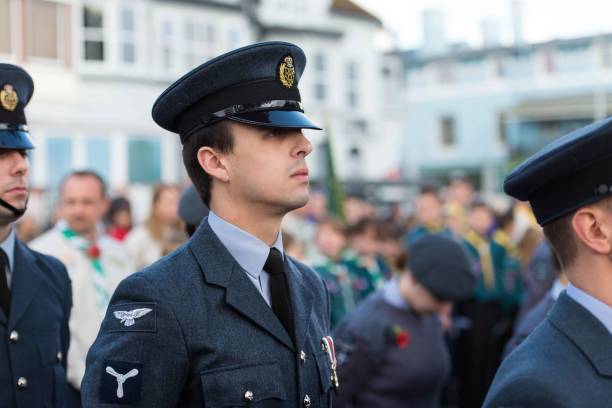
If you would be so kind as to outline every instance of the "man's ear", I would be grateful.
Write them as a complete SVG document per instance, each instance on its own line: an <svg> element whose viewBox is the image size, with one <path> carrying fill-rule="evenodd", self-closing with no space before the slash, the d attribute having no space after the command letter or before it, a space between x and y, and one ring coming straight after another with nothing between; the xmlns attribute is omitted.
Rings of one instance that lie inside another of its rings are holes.
<svg viewBox="0 0 612 408"><path fill-rule="evenodd" d="M596 205L591 205L579 209L572 218L572 227L580 242L591 250L598 254L609 255L612 250L612 225L611 221L612 214Z"/></svg>
<svg viewBox="0 0 612 408"><path fill-rule="evenodd" d="M207 146L202 146L197 153L197 158L201 168L213 178L226 183L229 179L229 173L226 166L226 162L220 154L212 148Z"/></svg>

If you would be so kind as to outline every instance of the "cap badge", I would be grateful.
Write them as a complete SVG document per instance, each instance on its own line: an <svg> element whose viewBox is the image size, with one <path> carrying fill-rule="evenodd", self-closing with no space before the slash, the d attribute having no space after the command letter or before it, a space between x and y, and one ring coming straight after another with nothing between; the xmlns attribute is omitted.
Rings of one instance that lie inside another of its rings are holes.
<svg viewBox="0 0 612 408"><path fill-rule="evenodd" d="M6 83L0 91L0 105L6 110L10 111L14 111L19 101L17 93L14 89L13 85Z"/></svg>
<svg viewBox="0 0 612 408"><path fill-rule="evenodd" d="M279 75L279 79L282 85L288 88L292 88L294 84L295 76L295 69L292 56L288 55L282 59L278 69Z"/></svg>

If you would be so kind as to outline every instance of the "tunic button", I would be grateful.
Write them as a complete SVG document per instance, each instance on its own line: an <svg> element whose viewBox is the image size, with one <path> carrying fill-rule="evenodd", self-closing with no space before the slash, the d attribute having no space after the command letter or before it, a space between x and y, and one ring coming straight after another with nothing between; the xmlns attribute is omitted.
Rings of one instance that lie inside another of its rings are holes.
<svg viewBox="0 0 612 408"><path fill-rule="evenodd" d="M25 389L27 386L27 379L24 377L20 377L17 382L17 388L20 389Z"/></svg>
<svg viewBox="0 0 612 408"><path fill-rule="evenodd" d="M306 394L303 401L303 404L305 408L309 408L311 406L311 402L310 397Z"/></svg>
<svg viewBox="0 0 612 408"><path fill-rule="evenodd" d="M16 331L11 331L10 335L9 336L9 340L13 343L14 343L18 342L19 338L19 333Z"/></svg>
<svg viewBox="0 0 612 408"><path fill-rule="evenodd" d="M306 359L306 354L303 350L301 351L300 352L300 359L302 363L305 363Z"/></svg>
<svg viewBox="0 0 612 408"><path fill-rule="evenodd" d="M254 397L253 391L247 390L244 395L244 399L247 401L252 401Z"/></svg>
<svg viewBox="0 0 612 408"><path fill-rule="evenodd" d="M63 356L62 352L60 351L58 351L56 357L58 362L62 362Z"/></svg>

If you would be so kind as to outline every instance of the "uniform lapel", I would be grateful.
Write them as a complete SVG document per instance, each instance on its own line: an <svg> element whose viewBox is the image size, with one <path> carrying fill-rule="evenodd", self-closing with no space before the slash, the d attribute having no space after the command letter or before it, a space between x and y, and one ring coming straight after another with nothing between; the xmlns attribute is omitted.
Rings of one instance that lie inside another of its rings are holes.
<svg viewBox="0 0 612 408"><path fill-rule="evenodd" d="M549 315L549 321L569 338L582 352L590 361L600 376L612 377L612 336L601 322L587 310L565 293L562 293L555 304Z"/></svg>
<svg viewBox="0 0 612 408"><path fill-rule="evenodd" d="M306 285L301 272L289 257L285 255L285 270L288 282L292 308L294 319L295 335L296 347L303 350L309 325L314 296L310 287Z"/></svg>
<svg viewBox="0 0 612 408"><path fill-rule="evenodd" d="M246 275L246 273L234 259L213 232L205 218L191 240L189 246L197 261L208 283L226 288L226 303L239 312L254 323L268 332L288 347L293 350L294 346L291 339L279 320Z"/></svg>
<svg viewBox="0 0 612 408"><path fill-rule="evenodd" d="M13 271L11 289L11 309L9 319L10 326L14 327L25 311L35 296L39 286L43 278L43 273L38 266L35 257L17 240L14 249L14 254Z"/></svg>

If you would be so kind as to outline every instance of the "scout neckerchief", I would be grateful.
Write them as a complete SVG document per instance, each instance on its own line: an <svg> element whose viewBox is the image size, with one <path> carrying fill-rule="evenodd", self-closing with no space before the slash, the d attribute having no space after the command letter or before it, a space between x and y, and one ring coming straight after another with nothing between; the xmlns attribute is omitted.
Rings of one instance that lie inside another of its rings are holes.
<svg viewBox="0 0 612 408"><path fill-rule="evenodd" d="M483 283L487 289L492 289L494 286L494 268L490 250L490 244L478 234L471 229L466 235L466 239L479 253L481 269L483 278Z"/></svg>
<svg viewBox="0 0 612 408"><path fill-rule="evenodd" d="M98 309L103 317L109 302L110 297L106 287L106 274L102 266L100 255L100 249L96 244L92 244L84 238L69 228L62 229L63 236L68 239L71 245L82 252L88 259L93 267L95 272L94 277L94 285L96 292Z"/></svg>
<svg viewBox="0 0 612 408"><path fill-rule="evenodd" d="M340 292L341 290L343 304L345 312L349 312L354 308L355 304L353 293L353 289L351 279L348 270L347 266L342 263L335 262L330 259L327 263L327 268L331 274L335 276L340 287Z"/></svg>

